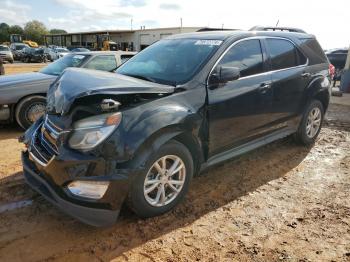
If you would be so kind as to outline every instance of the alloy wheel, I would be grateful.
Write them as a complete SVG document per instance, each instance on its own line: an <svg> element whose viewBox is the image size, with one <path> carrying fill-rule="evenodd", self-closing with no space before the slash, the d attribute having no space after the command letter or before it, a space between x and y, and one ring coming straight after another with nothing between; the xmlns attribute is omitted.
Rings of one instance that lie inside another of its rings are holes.
<svg viewBox="0 0 350 262"><path fill-rule="evenodd" d="M164 206L170 203L175 200L181 191L184 185L186 177L186 168L184 163L181 158L175 155L167 155L162 157L153 163L146 176L144 183L144 196L146 200L150 205L158 207Z"/></svg>
<svg viewBox="0 0 350 262"><path fill-rule="evenodd" d="M318 107L314 107L309 113L306 126L306 133L309 138L313 138L318 133L319 129L320 129L322 116L321 111Z"/></svg>

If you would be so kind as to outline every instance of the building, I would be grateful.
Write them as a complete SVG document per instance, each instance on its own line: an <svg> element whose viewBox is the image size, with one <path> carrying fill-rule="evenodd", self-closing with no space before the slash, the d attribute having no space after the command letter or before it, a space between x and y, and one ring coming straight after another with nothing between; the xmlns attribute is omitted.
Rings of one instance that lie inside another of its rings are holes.
<svg viewBox="0 0 350 262"><path fill-rule="evenodd" d="M52 45L72 47L84 47L88 48L93 49L98 35L109 35L110 39L118 44L120 50L139 51L159 40L168 36L175 34L193 32L199 31L204 29L201 27L171 27L167 28L156 28L150 29L128 30L110 30L100 31L82 32L62 34L46 35L45 38L45 45Z"/></svg>

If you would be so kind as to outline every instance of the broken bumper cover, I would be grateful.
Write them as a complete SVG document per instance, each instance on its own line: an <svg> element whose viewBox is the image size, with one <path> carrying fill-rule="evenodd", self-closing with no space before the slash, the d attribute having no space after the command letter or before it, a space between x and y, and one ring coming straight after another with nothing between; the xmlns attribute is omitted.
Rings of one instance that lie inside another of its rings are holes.
<svg viewBox="0 0 350 262"><path fill-rule="evenodd" d="M114 224L117 220L124 197L117 199L109 199L110 202L98 203L93 203L90 201L84 201L76 199L63 190L62 186L58 186L51 182L50 179L36 168L36 164L30 159L28 151L22 153L22 159L24 174L24 176L28 184L35 190L43 196L50 202L61 209L66 213L79 220L87 224L94 226L108 226ZM126 191L125 185L120 188L110 188L113 193L114 197L120 196L120 192ZM111 204L117 200L118 204Z"/></svg>

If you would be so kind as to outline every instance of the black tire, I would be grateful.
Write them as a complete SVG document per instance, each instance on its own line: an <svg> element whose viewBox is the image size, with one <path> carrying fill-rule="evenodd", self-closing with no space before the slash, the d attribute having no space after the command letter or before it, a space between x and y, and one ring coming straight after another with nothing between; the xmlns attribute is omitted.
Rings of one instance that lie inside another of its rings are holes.
<svg viewBox="0 0 350 262"><path fill-rule="evenodd" d="M24 129L26 129L30 127L33 123L29 118L28 114L28 110L33 106L40 104L41 105L45 105L46 101L45 97L37 95L35 96L26 97L17 104L15 112L15 117L18 124Z"/></svg>
<svg viewBox="0 0 350 262"><path fill-rule="evenodd" d="M320 132L324 118L324 108L322 103L318 100L312 100L308 105L304 113L300 124L298 130L295 134L295 140L299 143L305 145L309 145L313 144L316 140ZM320 111L321 116L320 125L316 133L312 137L308 136L307 131L308 118L311 111L317 107Z"/></svg>
<svg viewBox="0 0 350 262"><path fill-rule="evenodd" d="M165 144L160 147L158 151L150 156L146 162L144 172L140 173L133 181L129 194L127 203L131 210L135 212L139 217L145 218L152 217L160 215L169 211L173 208L183 199L187 192L193 175L194 166L191 154L187 148L182 144L176 141L172 140ZM183 162L185 167L186 173L184 182L181 190L173 201L165 205L161 206L152 206L146 199L144 192L144 185L147 174L150 169L156 161L162 157L169 155L174 155L180 158Z"/></svg>
<svg viewBox="0 0 350 262"><path fill-rule="evenodd" d="M13 64L14 62L14 60L10 60L10 63Z"/></svg>

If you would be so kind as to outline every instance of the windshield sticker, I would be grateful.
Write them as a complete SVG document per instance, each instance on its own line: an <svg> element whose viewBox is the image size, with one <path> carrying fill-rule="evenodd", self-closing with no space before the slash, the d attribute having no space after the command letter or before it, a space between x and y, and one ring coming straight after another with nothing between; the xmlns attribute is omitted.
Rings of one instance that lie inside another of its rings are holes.
<svg viewBox="0 0 350 262"><path fill-rule="evenodd" d="M76 55L72 58L77 59L82 59L86 56L80 55Z"/></svg>
<svg viewBox="0 0 350 262"><path fill-rule="evenodd" d="M221 45L222 41L220 40L199 40L195 42L195 45L212 45L217 46Z"/></svg>

